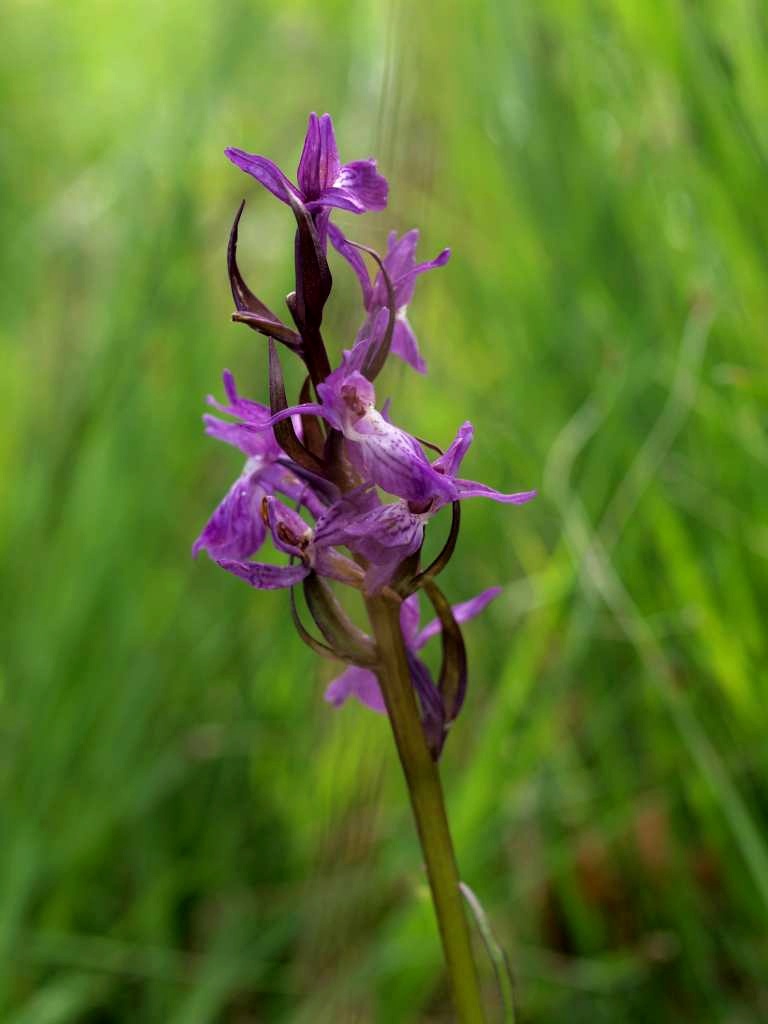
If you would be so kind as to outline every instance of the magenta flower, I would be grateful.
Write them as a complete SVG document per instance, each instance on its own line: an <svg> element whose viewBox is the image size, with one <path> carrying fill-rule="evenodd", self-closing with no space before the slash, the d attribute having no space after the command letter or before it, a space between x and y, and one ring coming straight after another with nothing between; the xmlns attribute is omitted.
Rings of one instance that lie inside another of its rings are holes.
<svg viewBox="0 0 768 1024"><path fill-rule="evenodd" d="M228 415L238 418L242 422L230 423L208 414L203 417L207 434L240 449L247 457L243 471L216 509L193 545L192 552L194 557L204 548L214 559L229 558L242 559L250 557L261 547L266 535L266 526L260 514L261 504L266 495L279 491L293 497L304 488L299 480L277 460L284 456L272 433L264 431L263 426L271 414L265 406L239 396L232 373L225 371L223 377L228 404L221 404L212 396L208 396L208 403Z"/></svg>
<svg viewBox="0 0 768 1024"><path fill-rule="evenodd" d="M478 482L458 478L456 474L473 438L472 423L466 422L460 427L455 439L445 453L430 464L419 447L419 455L428 463L430 472L437 475L444 485L444 491L434 489L428 499L418 502L403 500L385 504L367 497L363 508L357 495L350 495L330 507L317 523L317 536L325 543L346 546L369 562L364 588L367 593L374 593L391 580L398 566L407 558L420 549L423 543L425 525L437 511L448 503L474 497L484 497L506 504L524 504L536 496L536 491L503 493ZM409 456L406 452L400 465L393 460L383 460L391 479L390 493L396 494L405 490L400 481L401 476L407 476ZM380 451L370 454L369 477L381 476L378 463L382 456ZM421 469L420 480L432 482ZM414 456L414 462L420 466L420 460Z"/></svg>
<svg viewBox="0 0 768 1024"><path fill-rule="evenodd" d="M289 194L303 202L309 210L315 212L324 207L335 207L358 214L368 211L382 210L387 206L388 182L377 172L376 161L372 159L355 161L345 164L340 163L331 117L327 113L319 117L315 112L309 115L308 126L297 174L298 186L294 185L274 162L263 156L252 154L236 148L228 148L224 152L234 164L253 177L283 202L290 203Z"/></svg>
<svg viewBox="0 0 768 1024"><path fill-rule="evenodd" d="M417 277L426 271L446 265L450 257L450 248L443 249L432 261L416 264L415 253L419 238L419 231L413 228L398 239L395 231L389 233L387 253L382 262L391 280L395 296L396 316L390 350L422 374L426 371L426 364L420 352L417 340L407 318L407 309L413 297ZM364 306L368 314L366 321L358 335L358 341L383 334L387 325L388 295L384 278L380 270L373 282L359 249L350 244L344 234L332 223L328 229L331 243L349 263L360 281Z"/></svg>
<svg viewBox="0 0 768 1024"><path fill-rule="evenodd" d="M266 429L296 415L318 415L342 434L346 441L346 453L351 463L362 479L378 486L387 492L420 504L428 503L438 497L450 502L455 494L452 483L439 471L432 467L415 437L390 422L375 407L375 391L372 383L357 369L368 343L364 342L345 354L341 366L316 387L321 403L305 403L284 409L262 423L261 429Z"/></svg>

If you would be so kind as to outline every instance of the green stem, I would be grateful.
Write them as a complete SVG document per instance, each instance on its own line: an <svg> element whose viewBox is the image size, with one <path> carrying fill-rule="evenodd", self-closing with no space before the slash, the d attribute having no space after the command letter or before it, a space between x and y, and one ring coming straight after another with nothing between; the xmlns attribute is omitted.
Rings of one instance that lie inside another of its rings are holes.
<svg viewBox="0 0 768 1024"><path fill-rule="evenodd" d="M368 611L379 654L378 675L408 789L430 885L458 1019L463 1024L484 1024L485 1020L477 971L472 952L469 927L459 886L460 881L448 824L438 770L427 747L407 663L399 619L400 602L384 595L367 600Z"/></svg>

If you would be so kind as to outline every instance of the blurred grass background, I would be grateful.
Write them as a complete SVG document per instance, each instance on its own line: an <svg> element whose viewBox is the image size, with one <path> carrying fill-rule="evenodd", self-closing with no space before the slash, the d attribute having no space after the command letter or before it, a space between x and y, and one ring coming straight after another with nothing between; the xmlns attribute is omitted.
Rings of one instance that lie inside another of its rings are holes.
<svg viewBox="0 0 768 1024"><path fill-rule="evenodd" d="M376 155L392 186L388 212L343 222L361 241L381 245L389 228L422 227L425 258L450 243L453 261L421 283L411 314L432 372L426 381L391 369L387 383L401 424L444 445L465 416L477 426L466 474L507 490L537 486L542 497L522 510L475 502L465 508L461 548L444 581L454 601L499 581L505 595L467 631L472 671L469 704L446 749L444 773L463 875L481 898L513 960L521 1022L713 1021L741 1024L768 1019L768 887L765 611L768 607L766 437L768 14L758 0L645 3L634 0L491 0L421 7L400 2L210 3L11 0L4 7L0 87L5 123L0 161L2 644L0 648L0 1018L9 1024L449 1021L438 942L387 725L356 706L334 713L321 700L328 671L292 636L285 595L256 595L188 548L240 466L240 457L202 436L200 414L225 365L254 397L264 397L264 348L257 336L233 324L223 257L231 216L246 196L240 260L249 283L276 310L291 285L291 214L222 158L226 144L268 154L293 174L309 109L333 112L343 159ZM357 286L340 264L327 335L339 349L359 322Z"/></svg>

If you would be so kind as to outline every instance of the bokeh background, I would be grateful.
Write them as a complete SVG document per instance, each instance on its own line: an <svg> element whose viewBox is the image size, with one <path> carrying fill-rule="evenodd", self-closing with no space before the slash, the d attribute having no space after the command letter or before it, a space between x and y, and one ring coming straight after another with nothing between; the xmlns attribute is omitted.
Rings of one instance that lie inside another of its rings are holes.
<svg viewBox="0 0 768 1024"><path fill-rule="evenodd" d="M239 454L203 436L199 416L225 365L254 397L264 397L265 353L260 338L231 322L224 247L236 204L246 196L240 263L251 285L276 310L291 285L291 214L222 157L227 144L270 155L293 174L309 110L332 111L344 159L376 155L392 186L386 213L339 220L361 240L381 246L390 228L421 227L424 258L451 244L452 262L421 281L411 316L431 368L427 380L394 368L384 382L401 424L444 445L465 416L477 427L466 473L506 490L537 487L541 498L523 509L468 503L459 553L443 580L455 601L500 582L504 596L466 630L472 669L469 703L447 746L443 769L462 872L482 901L514 965L519 1022L753 1022L768 1019L768 878L766 714L768 290L768 12L758 0L645 3L640 0L473 0L460 4L260 2L11 0L4 5L0 89L4 118L0 171L1 592L0 699L0 1018L9 1024L440 1022L451 1020L433 917L387 723L353 705L334 713L321 699L329 673L292 634L285 594L257 595L188 548L241 466ZM338 260L327 334L337 352L360 322L357 284ZM499 1014L490 966L484 960L489 1012Z"/></svg>

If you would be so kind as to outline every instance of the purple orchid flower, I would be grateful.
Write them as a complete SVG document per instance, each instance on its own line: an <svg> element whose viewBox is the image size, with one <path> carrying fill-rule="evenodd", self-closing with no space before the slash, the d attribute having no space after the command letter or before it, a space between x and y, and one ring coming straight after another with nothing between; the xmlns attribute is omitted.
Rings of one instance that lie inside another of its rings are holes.
<svg viewBox="0 0 768 1024"><path fill-rule="evenodd" d="M352 561L326 544L316 542L313 529L300 515L273 496L267 495L262 498L260 514L271 535L276 548L298 560L297 564L282 566L224 557L215 559L221 567L242 579L254 588L267 590L288 588L302 581L314 570L318 575L357 587L361 586L363 574L360 568Z"/></svg>
<svg viewBox="0 0 768 1024"><path fill-rule="evenodd" d="M325 544L344 545L369 562L364 587L367 594L375 593L392 580L398 565L421 548L426 524L438 510L450 502L475 497L484 497L506 504L523 504L536 497L536 491L503 493L478 482L458 478L456 474L473 438L472 424L466 421L459 429L455 439L443 455L430 464L430 469L446 483L447 489L442 493L435 491L429 501L420 504L404 499L383 505L375 495L362 489L356 493L351 493L331 505L318 520L316 534L319 541ZM375 475L376 459L370 471L371 478Z"/></svg>
<svg viewBox="0 0 768 1024"><path fill-rule="evenodd" d="M419 349L418 342L407 318L407 309L413 297L417 277L426 271L446 265L450 257L450 249L444 249L432 260L417 264L414 258L420 235L418 229L412 229L399 237L393 230L388 237L387 252L383 260L384 267L391 280L395 295L396 315L390 350L422 374L428 369ZM356 274L361 284L364 307L369 315L358 336L358 341L383 334L387 321L388 297L384 277L380 270L373 282L359 249L352 245L335 225L330 224L328 230L331 243L348 262Z"/></svg>
<svg viewBox="0 0 768 1024"><path fill-rule="evenodd" d="M322 552L321 564L333 546L345 545L368 561L363 588L372 595L392 580L399 563L422 547L426 522L440 509L451 502L479 496L505 503L522 504L535 497L535 490L505 494L480 483L456 477L473 437L472 423L464 422L447 451L431 464L416 439L387 420L375 407L375 388L356 368L367 345L358 344L318 389L322 404L304 403L271 416L264 406L239 397L231 373L224 377L230 405L217 407L243 421L232 425L209 416L206 420L208 432L241 448L250 457L243 472L212 517L192 550L196 554L203 546L223 566L259 588L290 586L314 568L322 575L334 576L333 566L314 564L297 538L289 554L302 554L302 566L291 566L276 574L274 566L261 567L245 560L255 553L264 541L267 525L258 513L266 497L276 492L301 500L318 520L312 550ZM302 413L322 416L344 435L349 459L366 484L327 507L309 486L276 462L281 452L270 429L276 422ZM381 504L373 486L402 499L393 503ZM303 529L295 521L282 527L301 539Z"/></svg>
<svg viewBox="0 0 768 1024"><path fill-rule="evenodd" d="M317 388L320 403L305 403L284 409L263 423L261 429L268 429L286 418L297 415L315 415L324 419L344 435L348 459L364 480L381 487L384 491L424 506L439 496L444 502L454 500L455 490L451 481L432 466L415 438L389 421L375 408L375 391L373 385L359 370L368 349L368 342L362 342L344 354L341 367L333 372Z"/></svg>
<svg viewBox="0 0 768 1024"><path fill-rule="evenodd" d="M252 154L236 148L226 148L225 154L234 164L257 180L283 202L290 203L289 194L303 202L311 212L322 238L332 206L358 214L384 209L387 203L388 183L377 171L375 159L353 161L346 164L340 163L331 117L326 113L320 117L314 112L309 115L308 126L297 174L298 187L292 183L274 162L263 156Z"/></svg>
<svg viewBox="0 0 768 1024"><path fill-rule="evenodd" d="M265 431L264 424L270 419L270 410L265 406L242 397L238 393L233 375L226 370L222 376L229 404L221 404L212 396L208 396L208 403L227 415L238 418L241 422L231 423L209 414L204 415L205 431L208 435L237 447L248 457L243 470L215 511L192 546L193 558L203 549L214 559L247 559L260 549L266 536L267 526L260 513L264 498L277 492L306 504L316 516L326 509L310 488L279 462L285 458L271 431Z"/></svg>
<svg viewBox="0 0 768 1024"><path fill-rule="evenodd" d="M356 369L368 344L359 342L352 351L346 352L340 368L332 373L317 389L322 404L308 403L283 410L264 423L263 429L289 416L301 413L322 416L344 435L349 460L368 486L334 504L318 520L317 537L325 545L345 545L369 561L365 582L365 592L372 594L391 581L398 565L422 546L426 522L445 504L473 497L486 497L502 503L523 504L536 496L535 490L505 494L479 482L458 478L457 473L473 438L473 427L468 421L463 424L446 452L431 463L414 437L388 421L375 407L375 387ZM383 506L370 492L374 485L403 500Z"/></svg>
<svg viewBox="0 0 768 1024"><path fill-rule="evenodd" d="M425 627L419 630L420 615L419 596L417 592L404 601L400 609L400 624L416 687L421 697L424 672L430 689L436 690L427 668L418 656L419 651L424 647L427 641L441 632L441 624L438 618L433 620ZM370 669L351 665L326 687L324 699L338 708L352 696L367 707L379 713L386 714L386 708L376 676ZM453 615L458 624L478 616L501 592L500 586L487 589L468 601L452 606Z"/></svg>
<svg viewBox="0 0 768 1024"><path fill-rule="evenodd" d="M316 530L319 544L345 546L367 560L368 566L365 574L364 587L366 594L374 594L393 580L397 568L406 558L420 548L424 537L424 526L427 516L409 511L407 502L401 501L383 505L374 492L348 495L332 506L318 521Z"/></svg>

